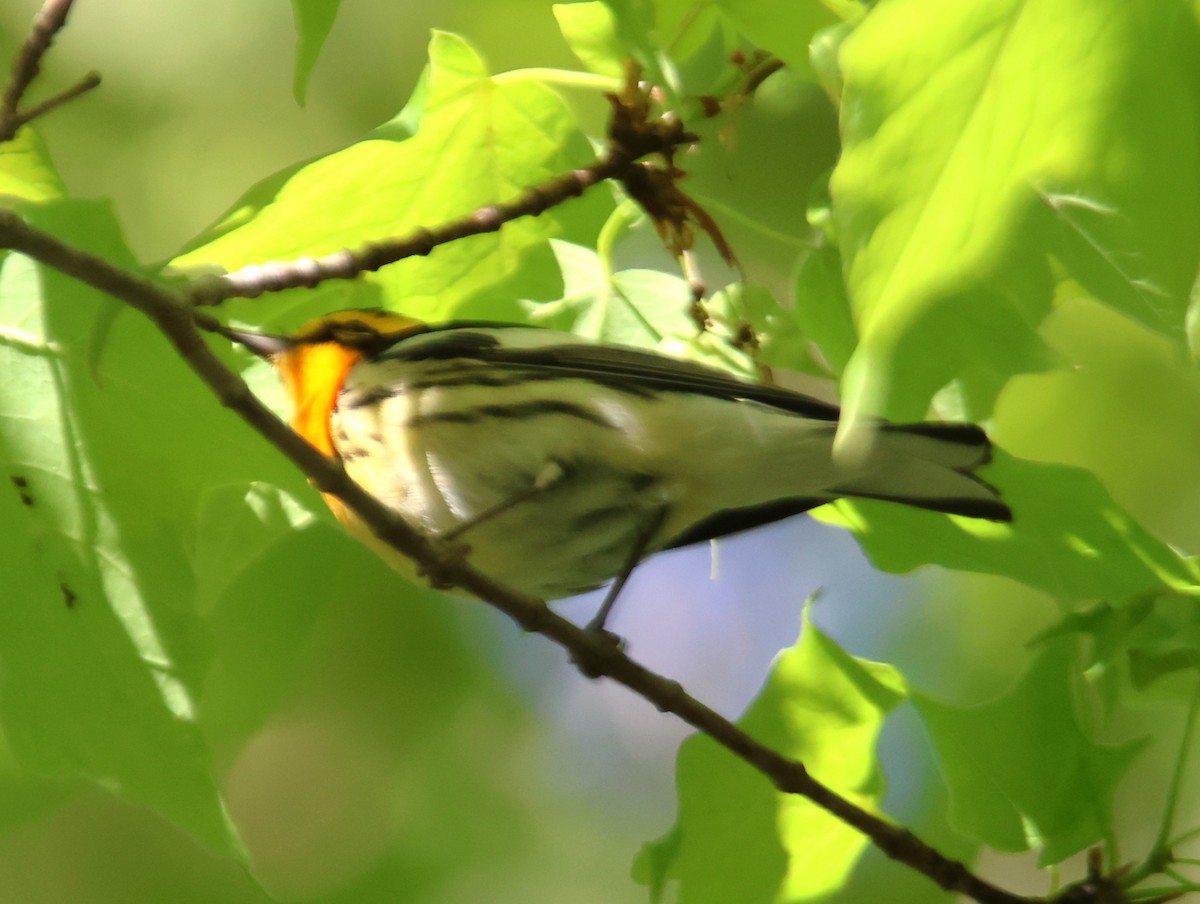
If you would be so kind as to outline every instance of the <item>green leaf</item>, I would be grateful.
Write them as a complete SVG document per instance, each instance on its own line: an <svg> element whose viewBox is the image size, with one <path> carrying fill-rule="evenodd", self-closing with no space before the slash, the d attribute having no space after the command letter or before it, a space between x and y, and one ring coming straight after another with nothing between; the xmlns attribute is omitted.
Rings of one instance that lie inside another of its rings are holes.
<svg viewBox="0 0 1200 904"><path fill-rule="evenodd" d="M560 240L552 240L551 245L562 276L563 296L555 301L528 304L529 317L539 324L576 333L589 339L645 347L656 347L663 337L681 327L688 296L687 284L679 277L653 270L634 270L609 274L595 250Z"/></svg>
<svg viewBox="0 0 1200 904"><path fill-rule="evenodd" d="M37 131L31 126L24 126L11 141L0 143L0 203L7 207L15 200L38 202L61 198L65 193L65 187L49 156L49 152Z"/></svg>
<svg viewBox="0 0 1200 904"><path fill-rule="evenodd" d="M283 490L255 481L248 486L241 484L215 487L204 493L195 522L195 530L191 553L192 564L198 578L197 609L202 613L211 611L231 584L248 568L257 562L282 538L307 527L314 521L314 514Z"/></svg>
<svg viewBox="0 0 1200 904"><path fill-rule="evenodd" d="M823 244L809 250L802 256L796 272L795 285L795 308L800 327L809 334L835 374L841 374L849 360L856 343L856 333L841 270L841 259L835 246Z"/></svg>
<svg viewBox="0 0 1200 904"><path fill-rule="evenodd" d="M603 0L593 0L589 2L553 4L552 9L564 38L574 53L590 71L620 78L624 73L624 60L628 55L618 37L615 18L612 10Z"/></svg>
<svg viewBox="0 0 1200 904"><path fill-rule="evenodd" d="M1200 649L1194 646L1161 650L1157 649L1148 650L1132 649L1129 653L1130 679L1134 687L1139 690L1144 690L1165 677L1183 671L1200 671Z"/></svg>
<svg viewBox="0 0 1200 904"><path fill-rule="evenodd" d="M26 770L14 758L13 752L7 744L0 744L0 798L5 802L0 811L0 829L7 834L13 833L25 825L62 808L71 797L78 794L83 783L80 779L54 779L32 774Z"/></svg>
<svg viewBox="0 0 1200 904"><path fill-rule="evenodd" d="M314 524L268 534L272 514L267 515L255 544L257 555L234 555L229 568L212 568L221 585L212 580L200 582L205 626L213 640L212 664L205 681L201 712L204 734L216 751L236 751L258 732L295 688L310 637L320 616L334 607L344 607L366 592L373 576L386 568L333 526ZM232 498L228 509L220 509L220 500L215 496L206 501L216 528L223 511L234 522L242 514ZM387 572L389 595L402 598L408 590L394 573ZM347 588L347 575L353 575L353 588Z"/></svg>
<svg viewBox="0 0 1200 904"><path fill-rule="evenodd" d="M654 888L668 878L678 880L680 903L799 901L827 894L841 887L867 843L864 837L800 796L779 794L762 775L706 737L694 735L681 746L677 768L679 811L676 826L665 838L643 850L635 869L635 877ZM851 657L812 624L807 609L799 642L778 656L766 684L739 724L764 744L803 763L816 778L867 809L875 809L884 791L875 748L885 715L908 694L903 679L892 667Z"/></svg>
<svg viewBox="0 0 1200 904"><path fill-rule="evenodd" d="M776 55L796 71L810 77L814 76L809 56L809 46L817 32L842 21L835 8L853 16L855 3L825 3L817 0L717 0L716 6L727 19L757 46Z"/></svg>
<svg viewBox="0 0 1200 904"><path fill-rule="evenodd" d="M297 43L293 87L293 94L298 104L305 105L308 82L325 41L330 33L340 7L340 0L292 0L293 13L297 31Z"/></svg>
<svg viewBox="0 0 1200 904"><path fill-rule="evenodd" d="M757 375L756 363L782 366L811 365L804 339L790 314L763 287L737 285L718 291L703 305L709 321L702 332L692 313L691 288L682 277L654 270L633 269L609 273L594 250L566 242L551 240L564 282L564 297L550 302L525 302L532 321L599 341L656 349L666 353L703 362L751 377ZM747 323L765 338L759 359L737 347L738 330Z"/></svg>
<svg viewBox="0 0 1200 904"><path fill-rule="evenodd" d="M1143 595L1121 605L1102 603L1083 611L1069 613L1035 638L1035 642L1073 635L1087 637L1087 672L1093 683L1104 695L1105 702L1111 710L1127 689L1125 678L1137 691L1144 691L1165 677L1179 672L1200 670L1200 614L1195 597L1167 592ZM1193 693L1191 685L1185 693Z"/></svg>
<svg viewBox="0 0 1200 904"><path fill-rule="evenodd" d="M1097 660L1104 654L1112 660L1118 651L1127 654L1129 678L1134 688L1140 691L1158 683L1162 678L1179 672L1200 670L1200 612L1194 596L1163 594L1151 599L1139 600L1132 610L1108 632L1100 633L1095 642ZM1185 692L1189 697L1194 691L1194 684L1189 681Z"/></svg>
<svg viewBox="0 0 1200 904"><path fill-rule="evenodd" d="M631 871L631 876L637 883L648 887L652 904L659 904L663 899L671 874L672 865L679 852L682 834L678 821L667 834L658 839L645 843L635 858Z"/></svg>
<svg viewBox="0 0 1200 904"><path fill-rule="evenodd" d="M0 610L0 659L5 677L0 713L6 739L23 768L46 777L84 777L128 799L151 806L215 847L240 854L240 844L228 821L197 722L196 689L208 658L192 607L196 584L184 554L184 536L200 485L215 472L232 481L240 469L260 465L267 476L277 471L235 441L212 446L212 399L144 319L127 315L114 329L98 383L88 365L89 331L103 303L96 292L11 253L0 268L0 321L23 333L23 341L0 341L0 466L6 488L0 495L0 559L7 603ZM34 224L125 267L136 269L105 205L57 201L28 211ZM228 423L228 412L214 413L215 420Z"/></svg>
<svg viewBox="0 0 1200 904"><path fill-rule="evenodd" d="M1067 466L1027 462L998 452L984 476L998 487L1015 514L1011 525L937 514L900 505L866 500L844 500L818 511L818 518L847 526L855 532L872 562L881 569L902 574L925 564L1005 576L1046 591L1061 599L1126 599L1140 593L1167 588L1192 593L1198 583L1194 565L1145 530L1113 500L1092 473Z"/></svg>
<svg viewBox="0 0 1200 904"><path fill-rule="evenodd" d="M687 60L699 52L708 42L719 21L715 5L707 0L654 0L654 37L657 41L656 47L666 51L673 61Z"/></svg>
<svg viewBox="0 0 1200 904"><path fill-rule="evenodd" d="M1092 296L1140 321L1169 332L1177 330L1177 319L1170 311L1171 300L1146 271L1148 261L1120 249L1120 237L1113 233L1123 216L1119 211L1093 199L1043 191L1041 198L1043 202L1041 222L1047 247Z"/></svg>
<svg viewBox="0 0 1200 904"><path fill-rule="evenodd" d="M219 266L229 270L270 260L322 254L413 231L470 213L481 206L516 197L524 189L589 161L592 155L567 108L554 93L533 81L489 78L476 52L460 38L439 31L431 40L428 76L418 90L423 100L418 131L408 139L370 138L285 174L271 184L274 194L266 200L261 186L234 226L176 259L172 265L183 268ZM401 261L365 278L383 303L427 320L446 319L472 300L495 305L516 295L520 280L544 281L551 262L545 239L591 219L597 202L585 199L562 210L506 224L499 233L477 236L437 248L430 256ZM337 289L322 285L307 301Z"/></svg>
<svg viewBox="0 0 1200 904"><path fill-rule="evenodd" d="M1194 81L1197 53L1195 27L1178 27L1184 10L1177 2L1142 10L1119 0L997 0L967 4L943 0L903 0L877 6L843 46L841 57L846 85L842 108L844 151L831 181L840 239L862 340L847 370L843 396L851 421L868 413L909 420L923 415L934 392L953 379L974 379L972 369L989 385L975 394L986 398L1008 375L1044 366L1045 353L1034 330L1050 306L1052 285L1045 260L1056 248L1033 223L1043 193L1089 198L1119 211L1100 244L1108 267L1115 260L1155 287L1155 327L1180 336L1200 240L1194 212L1200 202ZM1125 289L1106 301L1137 314ZM1105 281L1079 276L1079 282L1099 290Z"/></svg>
<svg viewBox="0 0 1200 904"><path fill-rule="evenodd" d="M717 292L705 302L704 309L719 336L736 337L743 326L752 330L757 347L750 351L753 363L761 367L775 368L823 376L827 376L827 369L814 360L808 338L804 332L796 311L784 308L766 287L751 283L735 283Z"/></svg>
<svg viewBox="0 0 1200 904"><path fill-rule="evenodd" d="M126 310L111 323L99 362L92 355L92 332L107 315L109 300L60 274L41 269L23 256L10 254L0 266L0 370L0 468L7 491L0 493L0 564L10 604L0 608L0 658L6 678L0 709L5 734L21 766L38 775L84 778L153 808L214 847L241 855L240 843L228 822L197 717L197 697L212 656L196 610L197 587L217 587L226 564L213 548L196 560L192 518L210 487L242 485L261 479L298 492L304 483L290 466L221 408L146 319ZM133 272L139 272L105 204L56 201L27 209L31 223Z"/></svg>
<svg viewBox="0 0 1200 904"><path fill-rule="evenodd" d="M1111 834L1113 791L1142 745L1139 741L1113 747L1097 745L1079 727L1070 684L1076 671L1070 641L1060 641L1046 647L1019 683L1010 692L991 702L973 706L952 706L915 691L912 698L929 731L951 793L951 818L960 830L999 850L1014 852L1040 847L1039 864L1052 865Z"/></svg>

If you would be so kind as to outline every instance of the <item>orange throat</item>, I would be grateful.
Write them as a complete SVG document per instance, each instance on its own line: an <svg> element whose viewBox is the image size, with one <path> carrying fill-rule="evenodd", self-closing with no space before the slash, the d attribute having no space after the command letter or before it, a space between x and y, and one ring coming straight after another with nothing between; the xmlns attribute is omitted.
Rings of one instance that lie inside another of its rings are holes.
<svg viewBox="0 0 1200 904"><path fill-rule="evenodd" d="M275 363L294 407L291 423L293 429L319 451L332 458L338 457L331 437L331 417L339 393L351 368L363 357L361 352L333 342L308 345L302 345L279 356Z"/></svg>

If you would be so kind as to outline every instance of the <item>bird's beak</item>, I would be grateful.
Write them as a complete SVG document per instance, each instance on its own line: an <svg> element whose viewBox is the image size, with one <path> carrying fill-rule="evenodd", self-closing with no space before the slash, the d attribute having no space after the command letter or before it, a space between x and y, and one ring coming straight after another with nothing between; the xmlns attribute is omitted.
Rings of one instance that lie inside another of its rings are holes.
<svg viewBox="0 0 1200 904"><path fill-rule="evenodd" d="M229 328L225 328L221 332L231 340L243 346L258 356L269 361L275 357L295 347L296 341L289 337L241 330Z"/></svg>

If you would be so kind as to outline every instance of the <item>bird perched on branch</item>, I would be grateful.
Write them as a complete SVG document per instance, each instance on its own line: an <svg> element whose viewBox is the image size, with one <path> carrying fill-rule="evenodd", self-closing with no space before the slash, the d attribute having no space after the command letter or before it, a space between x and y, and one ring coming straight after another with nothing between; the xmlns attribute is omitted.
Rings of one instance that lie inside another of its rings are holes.
<svg viewBox="0 0 1200 904"><path fill-rule="evenodd" d="M432 325L380 310L349 310L318 318L288 337L228 329L227 334L276 366L293 404L292 427L322 453L340 460L353 480L427 534L463 542L471 565L503 584L547 600L570 596L616 580L592 627L600 628L612 602L638 561L655 552L707 540L800 513L841 496L879 499L957 515L1008 522L1013 516L994 488L975 475L990 456L990 443L980 427L956 423L878 424L868 449L849 463L833 454L839 409L790 390L745 382L717 369L636 348L591 343L569 334L527 326L471 322ZM336 499L328 499L341 521L403 571L415 572L409 561L374 538Z"/></svg>

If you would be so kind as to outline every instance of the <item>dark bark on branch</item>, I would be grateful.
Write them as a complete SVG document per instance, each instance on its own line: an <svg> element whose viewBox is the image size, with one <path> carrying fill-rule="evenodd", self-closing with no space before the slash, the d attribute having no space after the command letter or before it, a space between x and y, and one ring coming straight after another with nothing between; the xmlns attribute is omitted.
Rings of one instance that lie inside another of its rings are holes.
<svg viewBox="0 0 1200 904"><path fill-rule="evenodd" d="M917 870L947 891L963 894L982 904L1033 904L1044 900L1016 895L980 879L959 862L946 858L907 830L866 811L812 777L802 763L784 757L685 692L679 684L641 666L601 636L579 627L549 609L543 601L515 592L470 567L456 551L420 533L351 480L337 462L322 455L265 407L237 374L227 368L210 349L201 330L222 331L218 321L195 307L336 278L350 278L461 237L494 231L516 217L536 215L606 179L616 179L643 192L645 173L666 174L666 197L686 207L689 200L674 185L673 150L695 139L675 119L652 119L633 72L625 91L609 98L614 107L609 150L593 164L529 190L512 202L487 206L462 219L404 238L386 240L321 258L250 268L221 277L208 277L181 288L171 288L122 269L29 226L13 211L0 209L0 246L26 255L139 310L152 321L215 396L298 467L320 491L337 496L383 540L417 562L435 585L460 587L509 616L528 631L541 634L563 647L585 675L612 679L697 729L763 774L781 792L801 795L868 837L884 854ZM16 109L55 33L63 26L72 0L47 0L18 56L12 77L0 98L0 140L11 136L22 123L94 86L92 77L22 115ZM1102 900L1094 882L1086 881L1065 890L1056 901L1086 904ZM696 222L720 245L722 241L714 226L684 217L670 221L677 232ZM653 152L667 160L664 170L653 170L636 161Z"/></svg>
<svg viewBox="0 0 1200 904"><path fill-rule="evenodd" d="M319 490L337 496L384 541L419 563L438 584L459 587L503 612L527 630L544 635L564 648L588 675L607 677L631 689L664 712L671 712L764 774L782 792L802 795L865 835L885 854L918 870L944 889L966 895L983 904L1023 904L1043 900L1012 894L977 877L962 864L943 856L908 831L864 810L812 777L803 765L768 748L727 719L686 693L679 684L645 668L603 639L579 627L548 608L543 601L515 592L473 569L457 555L414 529L350 479L337 462L323 456L261 403L236 373L226 367L208 346L199 328L218 325L207 314L194 310L187 295L125 271L29 226L10 211L0 211L0 246L18 251L130 305L149 317L224 406L230 408L305 473Z"/></svg>
<svg viewBox="0 0 1200 904"><path fill-rule="evenodd" d="M73 0L47 0L34 18L31 29L16 56L9 80L0 96L0 142L11 140L22 126L99 85L99 73L89 72L73 86L30 108L20 112L19 105L25 93L40 71L41 60L48 50L55 36L65 25Z"/></svg>
<svg viewBox="0 0 1200 904"><path fill-rule="evenodd" d="M535 216L580 194L594 184L618 176L633 163L623 151L612 151L590 164L529 189L512 201L485 206L463 217L432 228L419 230L409 235L372 242L358 249L347 249L317 258L307 257L285 262L274 262L249 266L228 274L203 276L195 280L188 293L196 306L215 305L232 298L254 298L266 293L301 287L311 287L330 279L352 279L408 257L428 255L437 246L459 239L498 231L505 223L526 216Z"/></svg>
<svg viewBox="0 0 1200 904"><path fill-rule="evenodd" d="M529 188L513 200L488 205L436 227L421 229L407 236L389 238L322 256L249 266L228 274L202 276L194 280L188 292L194 306L210 306L235 297L253 298L268 292L312 286L331 279L351 279L409 257L426 255L440 245L463 238L498 231L506 223L527 216L536 216L576 196L604 180L618 180L650 216L668 248L677 256L691 247L690 224L696 224L709 235L727 261L734 262L733 254L712 217L677 187L683 173L671 162L676 149L699 140L673 116L654 117L635 68L630 67L622 93L605 95L612 107L607 150L592 163ZM638 161L654 153L666 161L662 167Z"/></svg>

